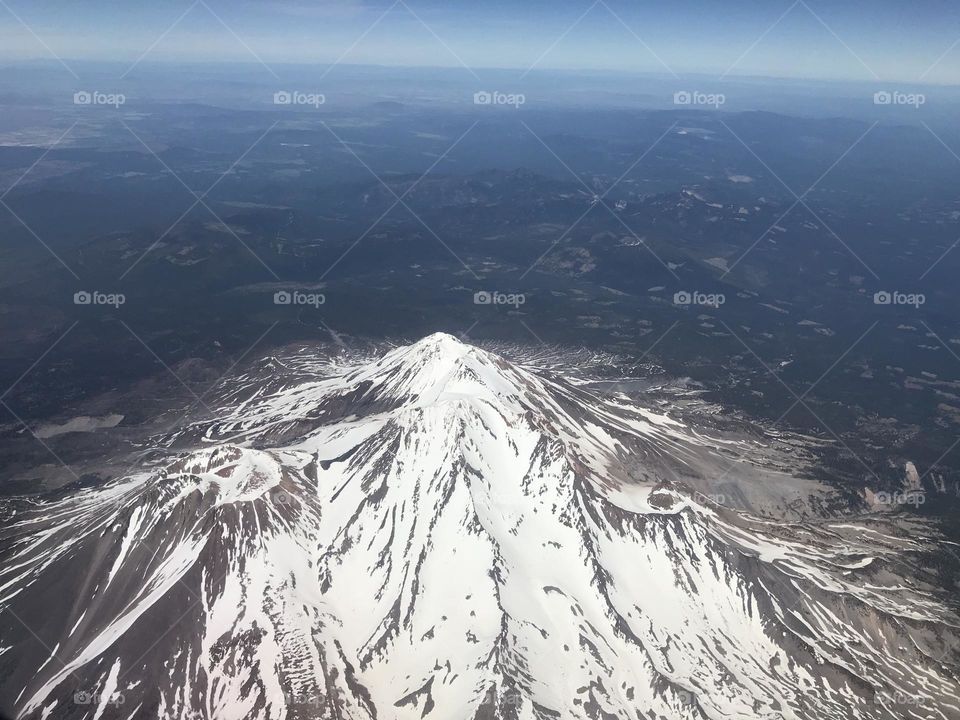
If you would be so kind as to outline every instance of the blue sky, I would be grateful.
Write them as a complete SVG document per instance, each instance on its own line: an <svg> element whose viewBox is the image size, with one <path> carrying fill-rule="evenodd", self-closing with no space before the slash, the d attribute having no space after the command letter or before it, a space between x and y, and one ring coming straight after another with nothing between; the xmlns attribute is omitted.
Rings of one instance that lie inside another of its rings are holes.
<svg viewBox="0 0 960 720"><path fill-rule="evenodd" d="M871 81L875 79L960 84L960 3L937 0L893 2L889 0L782 0L685 0L657 2L614 0L494 1L376 0L158 0L154 2L106 0L30 2L7 0L0 7L0 60L44 58L56 54L63 58L132 61L248 61L259 55L266 63L302 62L367 64L565 69L603 69L642 72L749 75Z"/></svg>

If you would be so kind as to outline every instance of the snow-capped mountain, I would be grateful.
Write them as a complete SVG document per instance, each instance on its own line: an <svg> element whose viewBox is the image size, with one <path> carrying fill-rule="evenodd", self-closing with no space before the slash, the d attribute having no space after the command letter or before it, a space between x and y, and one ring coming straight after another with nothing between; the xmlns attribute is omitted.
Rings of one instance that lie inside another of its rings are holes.
<svg viewBox="0 0 960 720"><path fill-rule="evenodd" d="M0 713L30 718L291 718L490 720L737 718L960 718L957 616L915 559L938 546L931 526L889 519L797 519L734 511L709 500L704 488L722 474L746 484L767 482L768 508L778 508L791 479L758 442L701 430L661 409L598 393L569 374L514 363L445 335L435 335L370 361L325 363L289 358L233 381L215 418L183 428L166 440L189 448L157 467L140 468L105 485L26 503L0 533Z"/></svg>

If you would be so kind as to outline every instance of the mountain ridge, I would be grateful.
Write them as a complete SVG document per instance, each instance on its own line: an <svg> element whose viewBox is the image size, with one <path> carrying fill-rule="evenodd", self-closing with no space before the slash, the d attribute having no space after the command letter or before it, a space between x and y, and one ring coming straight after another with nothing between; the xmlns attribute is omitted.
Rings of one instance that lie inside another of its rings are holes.
<svg viewBox="0 0 960 720"><path fill-rule="evenodd" d="M196 447L162 464L54 501L41 501L0 532L0 677L0 711L32 718L532 718L820 718L957 717L957 617L909 557L937 545L935 531L920 521L903 527L887 520L787 522L739 513L707 501L687 485L739 453L743 473L750 464L746 441L717 437L621 397L602 397L556 374L517 364L441 333L361 364L341 363L295 379L242 377L250 391L187 433ZM28 628L41 627L61 640L40 643Z"/></svg>

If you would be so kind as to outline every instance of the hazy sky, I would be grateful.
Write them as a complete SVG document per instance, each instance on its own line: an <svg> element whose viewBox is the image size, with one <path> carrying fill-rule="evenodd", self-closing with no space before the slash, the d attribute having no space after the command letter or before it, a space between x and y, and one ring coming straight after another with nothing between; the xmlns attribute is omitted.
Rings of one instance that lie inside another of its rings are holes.
<svg viewBox="0 0 960 720"><path fill-rule="evenodd" d="M599 0L381 0L77 0L1 0L0 5L0 60L53 57L151 62L176 60L247 61L257 56L266 63L303 62L408 65L559 69L607 69L645 72L729 74L909 82L960 83L960 2L953 0L681 0L674 2Z"/></svg>

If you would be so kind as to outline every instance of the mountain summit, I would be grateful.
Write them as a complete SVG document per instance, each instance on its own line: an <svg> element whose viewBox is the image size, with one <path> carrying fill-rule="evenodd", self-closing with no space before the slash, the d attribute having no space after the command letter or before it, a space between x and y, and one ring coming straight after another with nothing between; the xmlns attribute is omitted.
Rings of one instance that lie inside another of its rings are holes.
<svg viewBox="0 0 960 720"><path fill-rule="evenodd" d="M177 718L518 720L680 718L960 718L956 631L960 621L912 559L936 546L937 539L919 522L908 533L887 519L775 521L720 506L697 491L722 473L747 484L759 476L782 482L783 468L761 472L752 441L721 436L621 396L600 395L568 372L537 369L438 334L370 360L326 362L295 356L233 381L214 420L184 427L176 440L192 449L97 487L29 503L0 534L0 695L0 712L30 718Z"/></svg>

